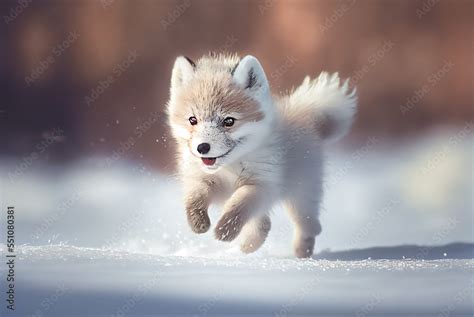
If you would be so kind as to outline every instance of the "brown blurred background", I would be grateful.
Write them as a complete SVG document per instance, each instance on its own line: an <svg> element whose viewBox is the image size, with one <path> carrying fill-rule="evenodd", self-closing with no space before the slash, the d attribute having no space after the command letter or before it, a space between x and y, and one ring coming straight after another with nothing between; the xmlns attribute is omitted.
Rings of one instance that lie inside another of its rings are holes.
<svg viewBox="0 0 474 317"><path fill-rule="evenodd" d="M256 55L261 60L274 91L284 91L300 83L306 74L315 76L323 70L338 72L359 89L360 111L351 136L345 142L356 144L372 135L387 137L394 140L415 136L437 126L463 125L474 118L473 101L473 47L474 1L449 0L433 1L311 1L301 0L221 1L217 0L197 1L189 0L167 1L138 0L134 1L110 0L42 1L17 0L1 2L0 42L1 120L0 155L13 157L27 155L51 135L57 144L48 148L48 159L66 161L97 155L109 156L120 148L123 158L133 159L158 168L171 168L173 153L163 109L168 97L170 72L176 56L182 54L194 59L210 51L225 51ZM134 144L128 148L123 145L131 136ZM142 137L137 137L136 128L144 130Z"/></svg>

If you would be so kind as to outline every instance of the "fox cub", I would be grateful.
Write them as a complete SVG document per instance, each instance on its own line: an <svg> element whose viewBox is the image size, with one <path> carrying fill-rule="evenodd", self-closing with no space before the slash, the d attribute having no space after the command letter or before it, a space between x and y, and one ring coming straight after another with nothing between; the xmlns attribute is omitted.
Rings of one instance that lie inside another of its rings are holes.
<svg viewBox="0 0 474 317"><path fill-rule="evenodd" d="M167 108L172 133L177 142L179 175L183 185L185 209L190 227L195 233L206 233L211 225L207 210L211 203L222 203L222 214L214 229L215 238L222 241L231 241L241 235L241 250L246 253L254 252L263 244L271 228L270 212L276 203L283 202L294 225L293 247L296 257L304 258L312 255L316 236L322 231L319 219L319 205L322 197L323 149L324 145L343 136L349 130L356 111L357 98L354 90L349 89L347 80L341 84L337 74L321 73L317 79L306 77L301 85L286 95L272 95L264 70L258 60L250 55L241 59L235 55L213 55L203 57L196 62L181 56L176 59L172 72L170 98Z"/></svg>

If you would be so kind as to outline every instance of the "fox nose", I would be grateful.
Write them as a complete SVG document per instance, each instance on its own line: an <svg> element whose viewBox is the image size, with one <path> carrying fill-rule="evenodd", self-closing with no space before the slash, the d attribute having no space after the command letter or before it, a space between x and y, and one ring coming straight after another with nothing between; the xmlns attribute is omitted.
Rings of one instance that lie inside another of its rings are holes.
<svg viewBox="0 0 474 317"><path fill-rule="evenodd" d="M210 148L210 144L208 143L202 143L197 146L197 151L201 154L205 154L209 152Z"/></svg>

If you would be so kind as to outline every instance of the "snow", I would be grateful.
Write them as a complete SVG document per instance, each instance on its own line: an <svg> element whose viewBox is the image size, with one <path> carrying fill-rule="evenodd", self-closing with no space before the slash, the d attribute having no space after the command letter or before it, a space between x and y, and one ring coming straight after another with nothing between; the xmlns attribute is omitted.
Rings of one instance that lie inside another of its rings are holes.
<svg viewBox="0 0 474 317"><path fill-rule="evenodd" d="M50 246L32 247L24 246L19 249L18 280L17 285L18 315L34 314L37 309L46 315L71 316L71 310L79 316L91 313L108 316L156 314L198 316L232 314L287 316L297 314L320 314L364 316L368 314L428 314L433 316L448 312L453 316L472 313L472 301L474 260L439 260L425 261L403 260L372 260L354 261L298 260L293 258L224 256L214 257L165 256L150 254L140 254L65 246ZM46 300L51 302L46 312L42 303Z"/></svg>
<svg viewBox="0 0 474 317"><path fill-rule="evenodd" d="M181 191L175 179L120 156L110 160L99 157L60 167L45 164L42 158L20 167L18 160L0 159L0 173L2 177L1 200L16 207L17 281L17 315L95 316L174 315L201 316L231 314L286 316L298 314L317 315L368 315L393 314L443 316L474 314L473 294L474 252L473 221L472 134L460 138L458 130L437 132L411 142L389 145L382 138L370 138L360 147L349 150L334 148L328 155L326 186L321 218L323 232L317 240L317 253L312 260L298 260L293 257L291 247L292 228L283 209L276 206L272 216L272 230L265 245L254 255L242 255L238 247L239 241L228 243L216 241L211 233L196 235L188 228L181 201ZM5 288L6 265L0 265L2 295ZM210 213L212 224L218 220L219 209L213 206ZM0 243L2 255L6 252L5 245ZM2 229L0 242L6 241ZM5 226L3 217L0 226Z"/></svg>

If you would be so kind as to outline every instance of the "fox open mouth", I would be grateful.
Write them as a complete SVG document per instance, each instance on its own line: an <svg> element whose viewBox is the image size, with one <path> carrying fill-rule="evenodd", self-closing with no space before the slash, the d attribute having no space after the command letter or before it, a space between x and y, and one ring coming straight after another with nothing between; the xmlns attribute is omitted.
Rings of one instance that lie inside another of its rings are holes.
<svg viewBox="0 0 474 317"><path fill-rule="evenodd" d="M210 166L214 165L214 164L216 160L216 158L201 158L203 163L208 166Z"/></svg>
<svg viewBox="0 0 474 317"><path fill-rule="evenodd" d="M204 165L209 166L213 166L218 158L223 158L229 154L235 147L234 147L222 155L215 157L200 157Z"/></svg>

